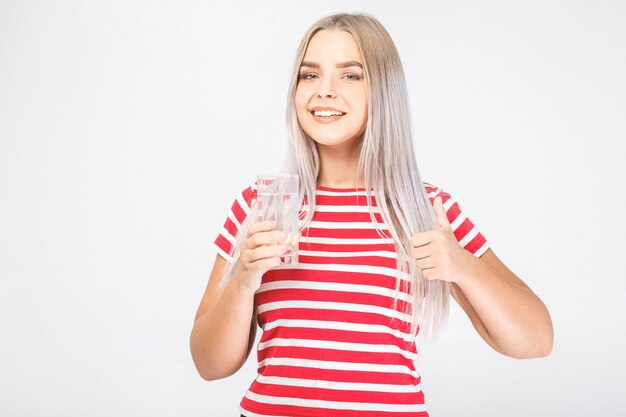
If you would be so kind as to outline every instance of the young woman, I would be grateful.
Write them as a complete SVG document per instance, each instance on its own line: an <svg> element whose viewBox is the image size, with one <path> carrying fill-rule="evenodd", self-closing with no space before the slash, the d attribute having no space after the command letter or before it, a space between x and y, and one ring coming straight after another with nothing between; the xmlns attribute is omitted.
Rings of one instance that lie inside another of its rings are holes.
<svg viewBox="0 0 626 417"><path fill-rule="evenodd" d="M298 174L301 181L302 223L297 267L279 267L279 257L290 244L270 223L256 222L256 184L241 191L214 246L218 252L208 285L197 312L190 342L193 359L200 375L210 381L234 374L250 355L258 324L264 331L258 346L259 373L241 402L241 414L247 416L427 416L418 373L414 366L416 333L435 335L445 321L450 294L459 303L482 338L496 351L515 358L543 357L551 352L553 333L549 312L539 298L497 258L484 238L448 193L421 180L414 156L404 76L398 53L388 33L377 20L365 14L337 14L317 21L304 36L297 54L288 105L290 145L286 171Z"/></svg>

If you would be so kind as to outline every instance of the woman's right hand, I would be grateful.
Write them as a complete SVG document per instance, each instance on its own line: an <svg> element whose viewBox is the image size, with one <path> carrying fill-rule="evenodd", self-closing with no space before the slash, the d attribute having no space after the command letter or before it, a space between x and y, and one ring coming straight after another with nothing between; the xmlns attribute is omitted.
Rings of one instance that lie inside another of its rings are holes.
<svg viewBox="0 0 626 417"><path fill-rule="evenodd" d="M256 329L256 320L254 312L254 295L260 286L262 277L266 271L280 263L280 255L285 252L287 240L282 232L275 231L273 222L259 222L251 225L241 244L239 258L232 275L226 285L221 285L229 263L225 258L218 254L204 295L197 312L190 338L190 347L195 364L201 376L207 380L219 379L233 374L242 366L249 354L255 339Z"/></svg>
<svg viewBox="0 0 626 417"><path fill-rule="evenodd" d="M247 234L241 245L239 261L233 278L238 280L240 284L254 292L260 287L263 274L272 268L280 264L280 256L289 248L289 240L286 233L279 231L274 231L274 222L269 221L253 223L248 229Z"/></svg>

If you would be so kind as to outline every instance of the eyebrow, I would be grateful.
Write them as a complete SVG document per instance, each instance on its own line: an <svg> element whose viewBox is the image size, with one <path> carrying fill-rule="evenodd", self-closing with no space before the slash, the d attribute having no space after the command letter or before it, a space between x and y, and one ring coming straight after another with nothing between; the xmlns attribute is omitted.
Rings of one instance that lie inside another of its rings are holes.
<svg viewBox="0 0 626 417"><path fill-rule="evenodd" d="M364 69L363 68L362 64L357 61L345 61L347 62L342 62L337 64L336 67L339 68L358 67L362 69ZM320 64L308 61L304 61L301 63L301 67L320 68Z"/></svg>

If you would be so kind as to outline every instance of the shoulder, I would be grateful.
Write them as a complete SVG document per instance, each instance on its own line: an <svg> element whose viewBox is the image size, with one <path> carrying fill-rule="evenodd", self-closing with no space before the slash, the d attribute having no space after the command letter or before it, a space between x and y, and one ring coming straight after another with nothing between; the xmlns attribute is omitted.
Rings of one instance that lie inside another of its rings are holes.
<svg viewBox="0 0 626 417"><path fill-rule="evenodd" d="M461 208L459 204L450 194L439 187L427 182L423 182L424 188L432 205L436 197L441 197L444 209L450 225L459 244L478 258L489 249L489 244L484 236L467 216Z"/></svg>
<svg viewBox="0 0 626 417"><path fill-rule="evenodd" d="M257 186L256 179L243 186L240 190L235 199L235 203L239 203L242 208L250 208L254 203L257 197Z"/></svg>
<svg viewBox="0 0 626 417"><path fill-rule="evenodd" d="M257 197L257 181L253 180L241 191L240 195L249 207L251 207Z"/></svg>
<svg viewBox="0 0 626 417"><path fill-rule="evenodd" d="M243 186L237 194L236 194L231 206L231 214L238 223L242 223L255 203L257 197L256 184L256 180Z"/></svg>
<svg viewBox="0 0 626 417"><path fill-rule="evenodd" d="M428 182L422 181L422 184L425 190L426 194L431 202L432 203L437 196L441 197L444 201L450 198L450 194L449 194L441 188L432 184Z"/></svg>
<svg viewBox="0 0 626 417"><path fill-rule="evenodd" d="M222 228L215 240L213 246L221 256L229 262L232 262L232 251L236 243L238 234L245 220L250 213L252 207L255 203L256 197L256 182L253 182L241 188L235 197Z"/></svg>

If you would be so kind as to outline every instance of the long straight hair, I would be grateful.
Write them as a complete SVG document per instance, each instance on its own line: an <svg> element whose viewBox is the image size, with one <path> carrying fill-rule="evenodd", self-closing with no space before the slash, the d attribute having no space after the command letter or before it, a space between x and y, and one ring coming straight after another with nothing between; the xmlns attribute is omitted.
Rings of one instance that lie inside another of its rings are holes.
<svg viewBox="0 0 626 417"><path fill-rule="evenodd" d="M315 210L315 192L320 163L315 141L304 132L298 122L294 99L299 77L299 70L311 38L318 32L323 30L348 32L354 37L362 56L367 89L368 113L366 126L360 148L359 173L362 171L371 220L377 224L371 202L372 190L383 220L396 244L398 256L397 268L399 272L395 290L400 291L400 276L406 274L411 278L412 314L411 330L415 335L419 329L422 335L435 337L446 321L448 312L450 289L449 283L438 280L426 280L410 254L412 236L417 233L433 230L435 226L435 215L420 176L414 152L408 96L404 74L398 52L388 32L376 18L362 13L341 13L322 18L311 26L300 43L295 60L287 102L287 129L290 143L284 170L298 174L301 180L302 197L306 197L309 206L303 228L309 225Z"/></svg>
<svg viewBox="0 0 626 417"><path fill-rule="evenodd" d="M289 144L283 171L300 175L300 201L307 201L308 209L300 229L306 229L310 224L315 208L317 178L319 173L320 161L315 141L304 132L298 122L294 99L299 77L299 70L311 38L321 30L349 32L356 41L362 57L367 89L368 111L367 123L360 146L359 171L363 176L371 220L382 234L375 216L371 199L374 194L383 220L396 245L397 253L396 306L399 299L402 275L410 277L412 305L408 305L406 312L411 314L411 332L434 338L445 323L448 313L450 289L449 283L438 280L426 280L410 254L412 236L417 233L433 230L435 226L435 216L420 176L414 152L406 82L398 52L389 34L379 21L369 15L361 13L341 13L328 16L314 23L305 34L298 48L288 93L286 118ZM257 218L255 205L251 209L238 234L233 250L233 260L226 274L228 279L239 258L239 248L249 226Z"/></svg>

